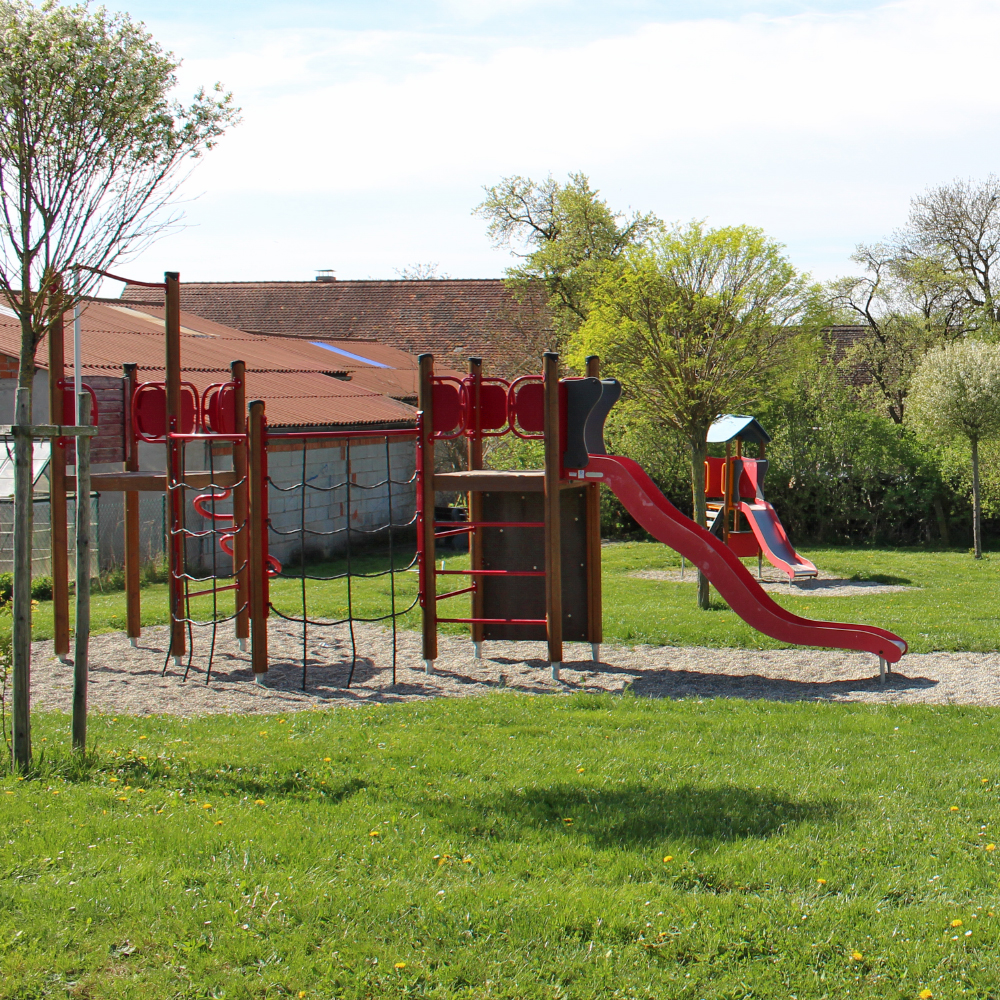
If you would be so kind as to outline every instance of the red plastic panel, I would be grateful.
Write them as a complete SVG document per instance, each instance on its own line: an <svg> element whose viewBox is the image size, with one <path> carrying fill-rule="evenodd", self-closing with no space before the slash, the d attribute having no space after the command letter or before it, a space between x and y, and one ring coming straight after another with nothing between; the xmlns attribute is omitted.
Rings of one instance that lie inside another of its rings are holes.
<svg viewBox="0 0 1000 1000"><path fill-rule="evenodd" d="M745 532L730 532L728 536L728 546L737 557L744 558L757 557L759 550L759 546L756 536L752 530Z"/></svg>
<svg viewBox="0 0 1000 1000"><path fill-rule="evenodd" d="M480 426L482 430L495 430L504 426L507 421L507 393L506 388L498 384L487 384L480 385Z"/></svg>
<svg viewBox="0 0 1000 1000"><path fill-rule="evenodd" d="M134 412L138 433L147 438L163 438L166 434L166 389L159 385L142 384L136 389L134 407ZM196 425L196 401L193 389L182 384L181 391L180 433L193 433Z"/></svg>
<svg viewBox="0 0 1000 1000"><path fill-rule="evenodd" d="M705 489L706 497L719 498L724 497L724 484L726 460L722 458L708 457L705 461Z"/></svg>
<svg viewBox="0 0 1000 1000"><path fill-rule="evenodd" d="M539 382L529 382L524 384L518 389L515 400L515 411L517 422L521 429L528 433L542 433L544 429L544 385Z"/></svg>
<svg viewBox="0 0 1000 1000"><path fill-rule="evenodd" d="M449 433L454 431L460 426L462 415L461 399L458 386L448 382L442 383L434 383L432 388L433 394L432 400L434 429L435 433Z"/></svg>
<svg viewBox="0 0 1000 1000"><path fill-rule="evenodd" d="M204 408L207 421L206 431L222 434L230 434L236 431L235 387L230 384L215 388L211 393Z"/></svg>
<svg viewBox="0 0 1000 1000"><path fill-rule="evenodd" d="M743 470L740 477L739 484L739 497L743 498L756 499L758 493L757 470L757 464L755 460L743 458Z"/></svg>

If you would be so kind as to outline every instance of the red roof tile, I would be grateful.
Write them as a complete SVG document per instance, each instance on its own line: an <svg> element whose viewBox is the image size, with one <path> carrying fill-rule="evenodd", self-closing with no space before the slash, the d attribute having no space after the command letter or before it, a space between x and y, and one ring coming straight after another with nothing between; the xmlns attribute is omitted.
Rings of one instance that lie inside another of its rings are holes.
<svg viewBox="0 0 1000 1000"><path fill-rule="evenodd" d="M438 279L430 280L271 282L181 282L181 303L187 311L245 331L310 339L365 340L412 354L429 352L462 368L467 356L481 356L494 363L500 359L500 347L518 337L517 302L500 279ZM162 300L162 291L130 286L122 294L130 302L156 303Z"/></svg>

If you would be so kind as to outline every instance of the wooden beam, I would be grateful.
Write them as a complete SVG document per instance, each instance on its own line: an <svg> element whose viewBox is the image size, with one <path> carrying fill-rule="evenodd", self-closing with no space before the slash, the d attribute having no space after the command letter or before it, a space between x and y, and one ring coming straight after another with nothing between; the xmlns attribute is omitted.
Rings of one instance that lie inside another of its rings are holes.
<svg viewBox="0 0 1000 1000"><path fill-rule="evenodd" d="M53 596L54 652L62 662L67 662L69 653L69 607L67 499L66 494L66 446L63 440L54 437L51 442L49 469L50 491L50 558ZM48 387L50 424L63 425L67 415L63 413L64 393L59 384L65 375L64 360L64 331L63 310L58 308L48 331ZM62 298L62 285L60 280L53 289L53 295Z"/></svg>
<svg viewBox="0 0 1000 1000"><path fill-rule="evenodd" d="M184 537L180 532L184 518L184 487L168 491L167 504L170 512L167 550L168 564L169 605L171 613L170 655L178 658L186 652L184 596L185 589L181 576L183 571L185 550ZM165 272L165 352L166 420L168 432L179 433L181 364L180 351L180 285L178 272ZM166 445L168 473L176 483L183 478L183 446L167 437Z"/></svg>
<svg viewBox="0 0 1000 1000"><path fill-rule="evenodd" d="M140 563L140 524L139 491L132 489L124 492L125 542L126 619L126 629L131 645L135 646L141 632ZM131 403L137 384L137 364L125 364L123 383L124 403L125 472L133 475L139 471L138 442L131 422Z"/></svg>
<svg viewBox="0 0 1000 1000"><path fill-rule="evenodd" d="M468 439L468 470L471 474L483 468L483 453L480 400L481 392L482 358L469 358L469 374L473 380L472 395L474 419L473 436ZM482 536L477 528L469 536L470 570L482 570ZM471 618L483 618L483 579L472 577L474 590L471 596ZM482 521L482 496L480 491L469 488L468 493L468 515L471 522ZM479 623L471 623L470 628L475 658L481 658L484 627Z"/></svg>
<svg viewBox="0 0 1000 1000"><path fill-rule="evenodd" d="M91 489L96 491L115 492L166 492L168 477L163 473L138 471L119 473L96 473L91 475ZM187 487L194 489L203 489L213 485L223 488L231 488L237 481L236 473L232 471L217 471L213 474L209 471L188 471L183 480ZM76 483L75 476L66 476L67 489L75 491Z"/></svg>
<svg viewBox="0 0 1000 1000"><path fill-rule="evenodd" d="M233 464L235 481L233 485L233 505L235 534L234 543L234 570L236 577L235 605L236 609L235 634L242 648L250 634L248 545L249 527L247 520L249 489L247 479L247 446L235 441L233 448ZM230 364L231 378L234 384L235 433L245 434L247 429L245 382L245 363L239 359Z"/></svg>
<svg viewBox="0 0 1000 1000"><path fill-rule="evenodd" d="M253 400L249 406L248 450L249 510L248 523L250 627L251 637L251 663L255 676L268 671L266 559L267 543L266 495L267 491L265 455L265 407L262 400Z"/></svg>
<svg viewBox="0 0 1000 1000"><path fill-rule="evenodd" d="M587 494L586 501L588 628L588 635L592 648L592 657L595 662L599 660L599 646L603 640L601 517L601 500L599 483L592 483L586 486ZM599 356L593 355L586 359L588 377L600 378Z"/></svg>
<svg viewBox="0 0 1000 1000"><path fill-rule="evenodd" d="M419 492L418 531L420 535L420 592L422 608L422 649L425 672L431 673L438 651L437 638L436 587L434 521L435 491L433 423L433 354L422 354L418 356L419 372L418 399L418 474Z"/></svg>
<svg viewBox="0 0 1000 1000"><path fill-rule="evenodd" d="M549 657L553 679L558 679L563 656L562 629L562 605L560 495L561 467L559 357L555 352L545 352L543 359L544 393L545 517L546 614Z"/></svg>

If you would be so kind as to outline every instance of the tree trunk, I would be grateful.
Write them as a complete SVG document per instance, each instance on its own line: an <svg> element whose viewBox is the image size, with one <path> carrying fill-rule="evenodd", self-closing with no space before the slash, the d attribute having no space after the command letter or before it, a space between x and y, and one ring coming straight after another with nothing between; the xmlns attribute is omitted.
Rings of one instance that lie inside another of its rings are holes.
<svg viewBox="0 0 1000 1000"><path fill-rule="evenodd" d="M951 546L949 526L942 499L938 495L933 502L933 506L937 520L942 544L946 547Z"/></svg>
<svg viewBox="0 0 1000 1000"><path fill-rule="evenodd" d="M980 481L979 476L979 459L978 438L971 438L972 456L973 484L973 523L974 555L976 559L982 558L981 515Z"/></svg>
<svg viewBox="0 0 1000 1000"><path fill-rule="evenodd" d="M30 696L31 628L32 622L31 589L33 527L33 445L31 436L21 433L15 437L14 516L13 544L14 560L12 607L12 658L13 764L19 771L26 772L31 764ZM14 420L15 424L26 427L32 425L32 384L34 372L33 355L34 344L30 320L21 317L21 348ZM22 294L22 309L30 299L26 289Z"/></svg>
<svg viewBox="0 0 1000 1000"><path fill-rule="evenodd" d="M707 526L707 510L705 490L705 462L707 451L706 434L703 432L691 438L691 478L692 484L693 518L697 524L703 528ZM697 573L697 602L700 609L707 610L710 602L708 578L699 569Z"/></svg>

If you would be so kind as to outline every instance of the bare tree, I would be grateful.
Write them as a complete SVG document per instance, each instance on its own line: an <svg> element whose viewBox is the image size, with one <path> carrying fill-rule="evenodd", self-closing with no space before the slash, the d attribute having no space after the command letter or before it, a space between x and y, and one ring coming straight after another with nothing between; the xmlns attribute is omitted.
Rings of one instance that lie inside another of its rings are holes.
<svg viewBox="0 0 1000 1000"><path fill-rule="evenodd" d="M866 328L866 333L847 354L841 364L852 374L859 373L869 381L893 422L903 424L911 378L925 352L931 347L955 338L967 331L967 296L961 281L947 272L935 261L903 253L897 245L860 245L851 259L864 267L863 275L839 279L831 284L831 297L833 306L854 313Z"/></svg>
<svg viewBox="0 0 1000 1000"><path fill-rule="evenodd" d="M171 98L178 61L126 15L109 15L104 8L65 7L52 0L35 5L25 0L0 0L0 295L19 316L21 332L17 423L30 424L35 350L48 325L97 279L91 271L82 271L81 287L67 295L56 292L58 278L72 266L103 269L146 246L175 220L163 212L175 194L185 165L211 146L239 116L231 98L217 85L212 94L200 90L186 108ZM29 698L31 606L30 553L32 529L30 460L31 440L24 433L17 435L15 491L14 672L15 721L15 763L23 769L30 763Z"/></svg>
<svg viewBox="0 0 1000 1000"><path fill-rule="evenodd" d="M1000 177L990 173L984 180L958 179L948 184L928 189L926 193L913 199L907 228L896 236L899 259L929 262L962 288L968 306L978 314L980 324L995 325L1000 321L1000 303L995 296L1000 278Z"/></svg>

